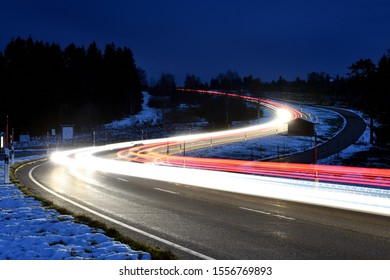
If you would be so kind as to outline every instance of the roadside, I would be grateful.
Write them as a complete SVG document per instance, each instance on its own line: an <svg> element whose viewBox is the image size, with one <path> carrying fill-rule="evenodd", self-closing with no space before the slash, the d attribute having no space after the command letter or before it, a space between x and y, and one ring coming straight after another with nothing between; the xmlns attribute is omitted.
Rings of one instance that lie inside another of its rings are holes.
<svg viewBox="0 0 390 280"><path fill-rule="evenodd" d="M114 240L113 238L108 237L102 229L92 228L85 224L78 222L71 215L60 214L57 210L45 208L41 202L31 197L27 197L13 184L2 185L0 187L0 259L5 260L27 260L52 259L59 260L84 259L109 260L113 259L120 260L127 260L150 259L151 257L149 253L133 250L127 245Z"/></svg>
<svg viewBox="0 0 390 280"><path fill-rule="evenodd" d="M73 213L67 209L56 207L53 203L39 197L33 196L14 176L15 169L25 162L34 162L37 156L16 158L17 163L10 168L10 176L12 184L0 184L0 260L119 260L139 260L162 259L175 259L173 255L158 248L153 248L120 235L114 228L109 228L105 224L91 219L86 216ZM0 162L0 178L4 178L4 163Z"/></svg>
<svg viewBox="0 0 390 280"><path fill-rule="evenodd" d="M356 114L350 111L342 109L331 108L327 108L327 110L333 111L342 116L345 120L345 124L339 132L333 137L317 146L314 147L303 152L298 153L288 156L279 158L273 161L289 162L308 163L315 163L319 160L324 159L340 152L356 142L360 138L364 132L366 128L366 124L364 120Z"/></svg>
<svg viewBox="0 0 390 280"><path fill-rule="evenodd" d="M22 193L18 192L14 185L2 185L0 188L8 191L0 194L0 221L9 225L8 229L14 228L17 232L0 232L0 247L3 252L19 252L19 255L0 255L0 259L4 258L17 259L15 258L28 259L151 259L151 254L133 250L128 246L116 241L109 237L101 230L97 230L84 224L76 223L72 217L54 210L48 210L36 200L32 198L24 197L27 202L19 201L16 199L22 199ZM17 226L10 225L10 221L15 216L10 215L14 213L18 213L20 207L23 214L19 214L20 218L34 221L38 218L40 229L34 228L29 232L28 229ZM53 232L46 228L42 220L46 220L52 224L59 223L57 231ZM67 231L71 236L64 238L66 241L62 240L60 236L67 236L60 231L61 225L66 225ZM308 138L301 139L307 144L312 145L312 139ZM76 231L80 224L86 237ZM109 245L106 252L110 252L103 255L104 249L101 244ZM14 207L9 200L10 196L13 200L18 207ZM73 243L71 242L80 239L87 243ZM94 234L98 234L101 242L97 242ZM9 242L15 242L12 247L6 247ZM6 236L13 236L12 241L6 239ZM36 219L33 217L36 212L40 213ZM34 209L42 207L41 213ZM27 244L31 244L31 250L28 250ZM35 250L46 253L44 255L36 252ZM288 139L288 136L279 136L283 138ZM314 158L309 150L310 158ZM38 247L39 244L47 247ZM93 250L97 249L100 255ZM54 248L61 252L55 252ZM349 133L344 136L348 138ZM108 239L104 241L103 236ZM73 237L78 235L78 239ZM52 232L55 237L51 236ZM74 229L73 233L70 232Z"/></svg>

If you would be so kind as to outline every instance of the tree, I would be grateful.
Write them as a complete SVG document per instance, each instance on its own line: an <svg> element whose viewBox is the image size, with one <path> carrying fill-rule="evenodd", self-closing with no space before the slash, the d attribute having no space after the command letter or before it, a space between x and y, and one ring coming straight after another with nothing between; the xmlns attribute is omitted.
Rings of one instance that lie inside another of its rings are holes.
<svg viewBox="0 0 390 280"><path fill-rule="evenodd" d="M281 75L276 83L276 87L278 91L287 91L288 85L288 81L283 77Z"/></svg>
<svg viewBox="0 0 390 280"><path fill-rule="evenodd" d="M359 59L358 61L354 63L350 66L347 68L351 71L348 74L355 77L359 78L363 77L363 78L371 76L372 74L376 72L376 67L374 63L373 63L371 59Z"/></svg>
<svg viewBox="0 0 390 280"><path fill-rule="evenodd" d="M141 89L143 90L147 90L149 86L148 87L147 75L146 71L140 67L137 67L138 77L139 75L139 80L141 85Z"/></svg>
<svg viewBox="0 0 390 280"><path fill-rule="evenodd" d="M261 91L262 83L260 78L253 78L252 74L243 78L243 89L248 90L253 94L254 94L257 96L259 96Z"/></svg>
<svg viewBox="0 0 390 280"><path fill-rule="evenodd" d="M242 85L243 85L241 77L240 77L236 71L229 70L225 73L220 73L216 78L212 78L210 83L210 87L214 89L226 90L231 91L238 90L242 89Z"/></svg>
<svg viewBox="0 0 390 280"><path fill-rule="evenodd" d="M377 113L377 107L376 105L378 101L376 92L373 87L374 77L377 70L375 65L371 59L360 59L347 68L351 71L347 74L351 76L351 81L357 93L360 95L358 100L362 103L358 104L367 112L370 118L370 143L372 144L374 141L373 133L374 127L374 118Z"/></svg>
<svg viewBox="0 0 390 280"><path fill-rule="evenodd" d="M389 134L390 124L390 112L389 108L390 100L390 50L388 50L387 54L383 55L380 59L378 63L375 82L374 83L375 90L377 93L377 100L376 105L378 121L383 125L382 131L388 136L384 138L389 139L390 133Z"/></svg>
<svg viewBox="0 0 390 280"><path fill-rule="evenodd" d="M63 51L58 44L51 44L40 41L35 41L30 37L24 40L19 37L10 41L0 56L1 92L5 92L0 108L4 114L8 114L13 126L19 130L35 135L44 134L48 129L57 127L63 123L74 124L78 127L87 127L92 128L96 125L131 114L136 113L141 109L142 103L141 82L132 52L129 48L116 48L114 44L107 45L104 56L94 41L86 49L70 43ZM17 105L19 110L17 114L11 108L11 104L15 104L15 100L20 100Z"/></svg>
<svg viewBox="0 0 390 280"><path fill-rule="evenodd" d="M154 94L160 96L165 97L169 97L173 98L175 96L176 90L176 85L175 78L172 74L168 73L162 73L159 80L158 81L154 87L152 91Z"/></svg>
<svg viewBox="0 0 390 280"><path fill-rule="evenodd" d="M194 75L187 74L184 83L184 87L190 89L201 89L205 86L203 86L200 78Z"/></svg>
<svg viewBox="0 0 390 280"><path fill-rule="evenodd" d="M329 93L331 86L331 77L327 74L323 72L317 73L319 72L312 72L308 74L307 83L307 90L315 95L315 100L316 98L317 103L321 103L321 95Z"/></svg>

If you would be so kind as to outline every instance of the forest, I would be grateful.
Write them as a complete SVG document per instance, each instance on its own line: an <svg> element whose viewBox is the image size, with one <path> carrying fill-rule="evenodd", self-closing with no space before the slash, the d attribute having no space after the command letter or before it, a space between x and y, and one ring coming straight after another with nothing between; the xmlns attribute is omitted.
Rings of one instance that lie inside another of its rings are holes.
<svg viewBox="0 0 390 280"><path fill-rule="evenodd" d="M237 93L245 94L249 93L255 96L262 97L264 94L281 93L289 94L290 98L295 93L304 94L306 97L305 102L308 101L315 105L325 105L338 106L353 110L353 109L361 111L370 119L370 124L371 130L376 135L371 137L371 143L385 146L390 144L390 50L379 58L376 64L371 58L360 59L346 67L347 73L345 77L336 76L332 78L329 74L322 72L312 72L308 74L306 79L297 78L292 81L288 81L282 77L275 81L267 82L263 81L259 78L251 75L241 78L239 74L235 71L229 70L214 77L208 82L203 83L197 75L187 74L184 83L184 88L199 89L207 89L233 91ZM174 76L168 73L163 73L158 83L151 88L151 92L160 95L171 95L173 99L177 98L174 89L175 85ZM223 108L223 103L219 108Z"/></svg>
<svg viewBox="0 0 390 280"><path fill-rule="evenodd" d="M58 44L35 41L30 37L26 39L17 38L8 43L3 53L0 51L0 89L2 97L1 108L2 127L4 127L7 117L10 127L15 128L15 134L45 135L51 128L57 128L62 125L73 125L77 128L83 128L93 130L96 125L139 112L141 108L142 100L141 84L143 71L136 66L132 51L128 48L119 48L112 44L107 44L102 52L93 41L87 48L70 44L63 49Z"/></svg>
<svg viewBox="0 0 390 280"><path fill-rule="evenodd" d="M142 90L148 90L154 97L155 106L164 107L175 107L181 102L188 102L188 98L181 96L176 90L175 76L169 73L162 73L160 78L153 85L148 85L146 71L136 65L132 51L126 47L116 47L113 43L108 44L101 51L94 41L87 47L70 44L62 49L59 44L35 41L31 37L24 39L18 37L10 41L4 51L0 53L0 89L2 97L1 108L1 124L4 128L7 119L16 134L27 133L33 135L45 135L50 129L65 125L74 125L78 129L92 131L99 125L137 113L141 110L143 97ZM183 86L187 88L224 90L253 95L261 97L265 93L305 93L315 105L335 105L363 111L369 118L376 136L376 144L390 144L390 50L379 58L377 64L370 58L360 59L345 68L349 72L343 77L333 77L323 72L310 72L305 79L297 78L291 82L281 77L275 81L267 82L251 75L242 77L235 71L229 70L212 77L209 82L203 82L196 75L187 74ZM220 102L208 97L191 97L192 102L202 103L199 111L217 127L223 128L229 120L224 112L226 107L229 111L231 116L237 119L258 113L256 108L245 112L246 105L227 100ZM239 112L244 112L242 117Z"/></svg>

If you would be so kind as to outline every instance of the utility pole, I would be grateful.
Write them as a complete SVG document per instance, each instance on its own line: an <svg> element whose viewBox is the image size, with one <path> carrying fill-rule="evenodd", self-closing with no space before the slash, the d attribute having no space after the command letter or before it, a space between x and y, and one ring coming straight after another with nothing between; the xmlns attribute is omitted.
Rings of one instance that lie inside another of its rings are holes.
<svg viewBox="0 0 390 280"><path fill-rule="evenodd" d="M9 144L9 140L8 125L8 116L7 114L6 121L6 138L5 147L7 147L8 149Z"/></svg>
<svg viewBox="0 0 390 280"><path fill-rule="evenodd" d="M229 100L228 93L226 93L226 118L227 128L230 129L229 120Z"/></svg>
<svg viewBox="0 0 390 280"><path fill-rule="evenodd" d="M9 134L9 125L8 116L7 114L6 125L5 141L4 152L4 184L8 184L11 183L9 179L9 164L10 159Z"/></svg>
<svg viewBox="0 0 390 280"><path fill-rule="evenodd" d="M5 147L4 152L5 152L4 163L4 184L8 184L11 183L9 179L9 161L10 151L8 147Z"/></svg>
<svg viewBox="0 0 390 280"><path fill-rule="evenodd" d="M318 157L317 142L317 135L315 131L314 133L314 143L313 158L313 163L316 164L317 164Z"/></svg>
<svg viewBox="0 0 390 280"><path fill-rule="evenodd" d="M49 131L47 131L46 140L46 153L48 157L50 153L49 151L50 147L49 139L50 141L49 136L50 138L49 133Z"/></svg>
<svg viewBox="0 0 390 280"><path fill-rule="evenodd" d="M10 164L13 165L14 163L15 152L14 151L14 128L11 129L12 133L10 139L11 140L10 147Z"/></svg>

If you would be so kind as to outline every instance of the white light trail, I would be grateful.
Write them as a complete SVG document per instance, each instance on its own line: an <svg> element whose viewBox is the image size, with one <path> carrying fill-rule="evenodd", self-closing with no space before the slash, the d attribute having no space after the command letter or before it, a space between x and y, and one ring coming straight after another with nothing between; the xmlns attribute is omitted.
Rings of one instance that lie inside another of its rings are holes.
<svg viewBox="0 0 390 280"><path fill-rule="evenodd" d="M100 151L121 148L130 144L122 143L99 147L94 147L53 154L52 159L54 162L74 168L76 167L91 171L100 171L115 174L170 182L178 184L195 186L204 188L250 195L318 205L363 212L388 216L390 216L390 191L386 191L385 197L383 194L384 189L367 188L359 187L355 192L351 191L351 186L347 185L335 184L335 189L329 189L332 184L319 182L242 174L186 168L166 166L159 166L151 164L142 164L131 162L105 159L94 156L94 153ZM368 191L372 194L369 196L363 193ZM357 190L365 190L361 193Z"/></svg>
<svg viewBox="0 0 390 280"><path fill-rule="evenodd" d="M275 119L270 122L249 127L219 132L205 133L193 135L188 135L159 139L129 142L96 147L85 148L52 154L52 162L74 168L79 168L92 171L99 171L128 176L170 182L184 185L188 185L217 190L278 199L324 206L376 214L390 216L390 190L357 186L350 184L336 184L303 180L272 177L216 171L159 165L154 164L159 160L152 160L145 164L128 161L104 159L95 155L99 152L124 149L137 145L160 144L171 142L180 142L219 138L235 135L240 135L255 131L264 129L277 131L280 127L296 117L298 113L293 110L289 111L287 106L278 107L276 102L267 104L277 113ZM163 155L155 153L157 158Z"/></svg>

